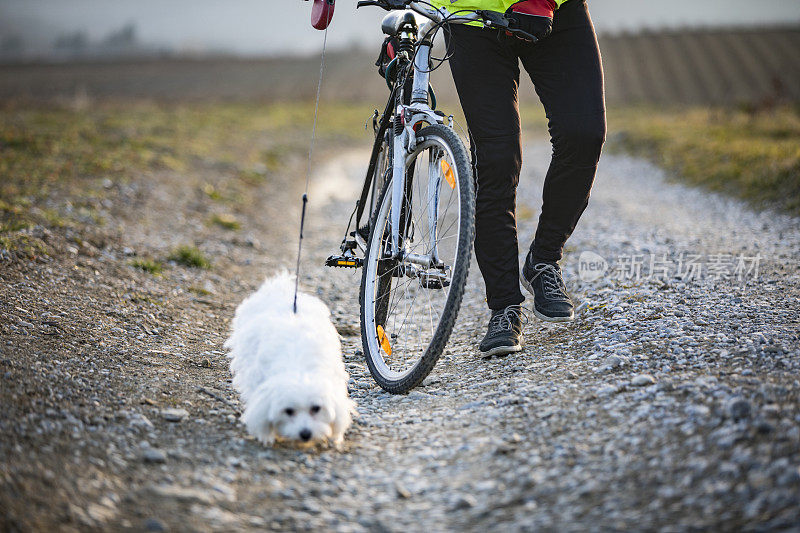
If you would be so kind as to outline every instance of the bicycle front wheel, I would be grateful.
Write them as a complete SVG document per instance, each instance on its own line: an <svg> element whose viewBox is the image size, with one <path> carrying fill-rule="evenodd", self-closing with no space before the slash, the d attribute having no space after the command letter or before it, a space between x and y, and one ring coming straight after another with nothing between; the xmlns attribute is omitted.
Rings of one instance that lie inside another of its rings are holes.
<svg viewBox="0 0 800 533"><path fill-rule="evenodd" d="M381 387L392 393L404 393L418 385L432 370L451 334L461 302L468 273L474 232L474 187L471 169L464 145L451 129L441 125L433 125L419 131L417 148L406 159L406 181L399 216L392 216L392 179L387 179L382 189L371 221L360 291L362 341L365 358L372 376ZM392 255L392 220L397 220L400 254Z"/></svg>

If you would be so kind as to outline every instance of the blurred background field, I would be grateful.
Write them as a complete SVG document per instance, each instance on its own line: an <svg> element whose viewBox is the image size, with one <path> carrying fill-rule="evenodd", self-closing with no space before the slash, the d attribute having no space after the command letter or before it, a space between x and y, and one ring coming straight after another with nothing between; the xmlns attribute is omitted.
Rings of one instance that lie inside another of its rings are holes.
<svg viewBox="0 0 800 533"><path fill-rule="evenodd" d="M600 34L599 40L603 56L608 105L616 107L634 104L714 106L743 105L765 107L800 101L800 26L793 26L723 29L648 30L640 33ZM302 100L314 97L319 56L298 56L255 58L230 55L102 58L90 59L77 53L70 61L58 60L16 61L5 64L0 75L0 97L4 100L43 101L87 97L95 99L148 98L171 101L214 100ZM350 102L378 102L385 97L385 85L380 82L374 64L378 49L376 44L374 50L333 51L328 55L324 93L325 99ZM457 98L446 67L433 79L442 100L453 102ZM535 103L535 95L526 81L520 94L523 103Z"/></svg>

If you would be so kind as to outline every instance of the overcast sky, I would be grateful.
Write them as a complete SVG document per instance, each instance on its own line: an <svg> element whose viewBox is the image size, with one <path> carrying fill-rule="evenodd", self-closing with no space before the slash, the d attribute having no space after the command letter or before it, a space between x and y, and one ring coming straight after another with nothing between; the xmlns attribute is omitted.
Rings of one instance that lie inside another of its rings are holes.
<svg viewBox="0 0 800 533"><path fill-rule="evenodd" d="M127 23L135 23L139 39L145 42L161 44L184 51L226 50L247 54L305 53L319 49L323 35L309 27L311 3L301 0L0 0L0 38L17 35L30 42L47 45L59 34L69 31L83 30L93 39L99 39ZM663 27L800 22L800 0L587 0L598 31L614 31L647 27ZM374 43L379 37L379 22L384 12L375 7L355 11L356 0L338 0L329 38L331 45L338 48Z"/></svg>

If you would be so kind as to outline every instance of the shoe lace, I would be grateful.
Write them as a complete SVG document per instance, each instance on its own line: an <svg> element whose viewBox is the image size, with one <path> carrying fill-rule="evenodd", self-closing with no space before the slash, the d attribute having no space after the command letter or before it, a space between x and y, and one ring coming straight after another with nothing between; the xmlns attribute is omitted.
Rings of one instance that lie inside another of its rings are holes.
<svg viewBox="0 0 800 533"><path fill-rule="evenodd" d="M530 282L541 276L543 290L546 297L552 300L568 300L567 290L561 275L560 269L557 265L550 263L539 263L534 266L535 274Z"/></svg>
<svg viewBox="0 0 800 533"><path fill-rule="evenodd" d="M491 317L489 324L489 333L494 334L506 331L512 331L514 327L514 322L519 322L523 325L527 323L527 317L521 305L512 305L504 308L502 312L498 312Z"/></svg>

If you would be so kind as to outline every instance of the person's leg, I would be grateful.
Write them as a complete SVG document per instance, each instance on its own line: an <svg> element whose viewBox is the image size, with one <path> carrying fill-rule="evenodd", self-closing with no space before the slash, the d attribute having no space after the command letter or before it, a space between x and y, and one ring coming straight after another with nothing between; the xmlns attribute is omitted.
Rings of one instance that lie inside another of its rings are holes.
<svg viewBox="0 0 800 533"><path fill-rule="evenodd" d="M452 56L449 63L470 133L477 185L475 255L485 282L487 302L491 309L496 310L521 303L524 299L519 287L518 247L515 214L516 191L521 165L520 125L517 98L519 70L517 55L497 38L497 32L455 24L447 43Z"/></svg>
<svg viewBox="0 0 800 533"><path fill-rule="evenodd" d="M529 74L546 111L553 148L552 160L544 182L543 203L535 238L531 245L531 255L534 262L553 262L561 259L563 248L587 205L606 131L603 78L600 54L591 20L584 0L569 0L555 12L553 34L535 45L525 44L517 45L524 68Z"/></svg>

